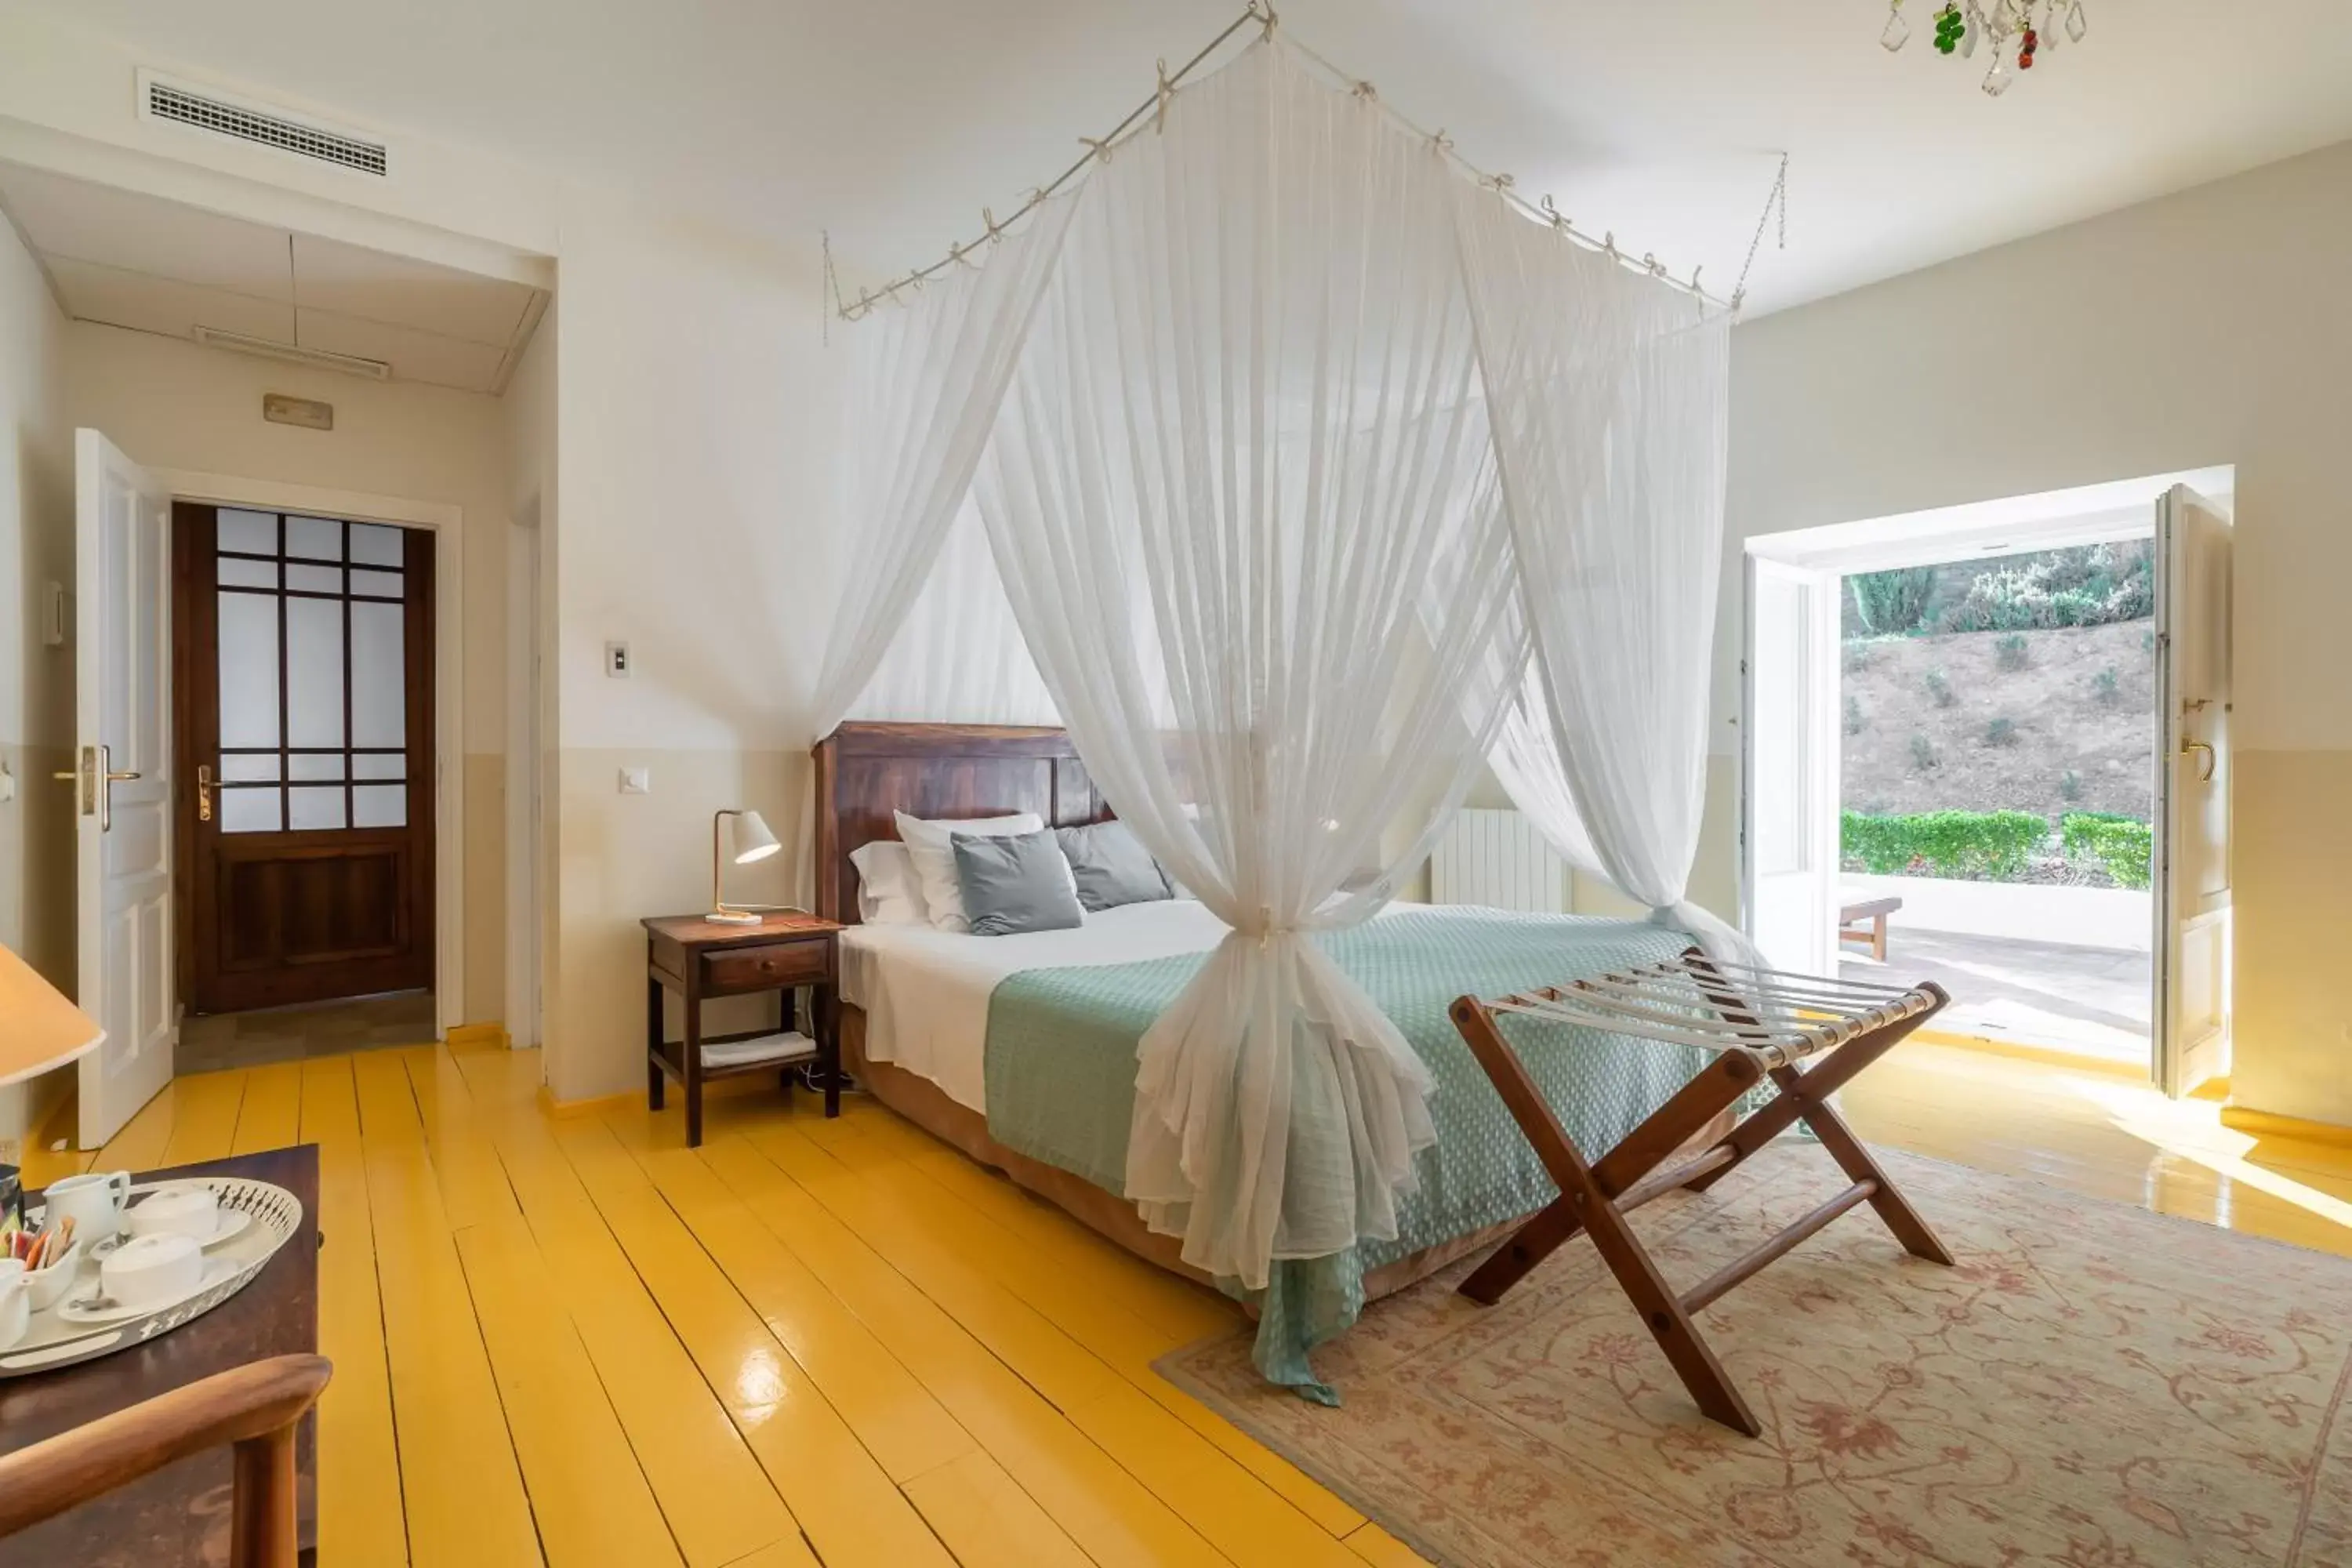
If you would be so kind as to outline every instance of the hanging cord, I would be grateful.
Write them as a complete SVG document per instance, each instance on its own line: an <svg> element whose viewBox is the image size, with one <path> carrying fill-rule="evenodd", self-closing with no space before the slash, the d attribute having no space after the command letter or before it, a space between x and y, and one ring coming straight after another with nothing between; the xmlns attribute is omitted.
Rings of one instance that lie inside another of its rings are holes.
<svg viewBox="0 0 2352 1568"><path fill-rule="evenodd" d="M1777 212L1779 219L1775 248L1786 251L1786 185L1790 157L1784 151L1780 155L1775 180L1768 195L1731 297L1731 308L1737 312L1744 301L1746 283L1755 261L1767 224Z"/></svg>
<svg viewBox="0 0 2352 1568"><path fill-rule="evenodd" d="M1647 254L1638 259L1617 250L1612 237L1599 241L1573 226L1547 196L1540 206L1517 194L1508 174L1489 174L1462 158L1444 132L1428 132L1383 101L1370 82L1349 77L1286 32L1279 35L1284 45L1399 125L1429 141L1433 149L1510 205L1570 240L1712 305L1738 310L1738 293L1727 301L1703 290L1696 268L1687 282L1671 277L1664 264ZM1080 137L1087 153L1045 186L1034 188L1021 205L1001 223L984 210L986 240L994 240L1111 151L1146 120L1161 131L1176 89L1237 35L1253 26L1260 30L1251 46L1276 41L1280 21L1270 0L1252 0L1248 7L1175 71L1160 62L1154 92L1102 138ZM842 300L836 285L832 289L835 311L846 321L859 320L879 304L966 260L981 241L952 247L949 256L876 289L862 289L856 301ZM1786 154L1766 210L1769 217L1773 201L1784 201ZM1752 265L1756 245L1751 243L1748 262Z"/></svg>

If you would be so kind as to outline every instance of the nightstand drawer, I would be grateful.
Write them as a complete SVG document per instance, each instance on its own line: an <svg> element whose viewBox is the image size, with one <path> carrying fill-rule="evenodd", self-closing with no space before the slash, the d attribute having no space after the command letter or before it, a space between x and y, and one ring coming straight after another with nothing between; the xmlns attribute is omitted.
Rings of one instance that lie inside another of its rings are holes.
<svg viewBox="0 0 2352 1568"><path fill-rule="evenodd" d="M706 952L701 958L703 988L711 992L765 989L781 985L827 982L831 977L831 941L827 938L779 942Z"/></svg>

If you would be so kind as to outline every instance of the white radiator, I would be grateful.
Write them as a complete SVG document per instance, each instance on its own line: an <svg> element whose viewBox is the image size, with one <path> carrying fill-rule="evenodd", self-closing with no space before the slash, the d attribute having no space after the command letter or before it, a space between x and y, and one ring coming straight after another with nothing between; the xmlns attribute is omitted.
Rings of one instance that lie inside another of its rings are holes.
<svg viewBox="0 0 2352 1568"><path fill-rule="evenodd" d="M1433 903L1468 904L1538 912L1566 912L1568 906L1567 868L1560 858L1527 817L1515 810L1463 809L1439 840L1431 861L1431 897Z"/></svg>

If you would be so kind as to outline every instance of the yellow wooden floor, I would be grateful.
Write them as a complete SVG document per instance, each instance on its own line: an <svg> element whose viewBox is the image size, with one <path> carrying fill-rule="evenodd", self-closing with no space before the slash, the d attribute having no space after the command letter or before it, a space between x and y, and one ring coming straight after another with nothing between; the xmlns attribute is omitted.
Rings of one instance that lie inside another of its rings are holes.
<svg viewBox="0 0 2352 1568"><path fill-rule="evenodd" d="M835 1123L765 1091L713 1101L705 1147L685 1151L677 1110L652 1117L638 1104L560 1120L537 1106L537 1053L421 1047L180 1079L96 1157L34 1155L30 1181L81 1166L151 1168L308 1140L321 1146L321 1340L336 1371L320 1414L321 1562L336 1564L885 1565L1412 1562L1412 1555L1345 1503L1151 1373L1155 1356L1235 1321L1228 1305L1140 1264L863 1100ZM1850 1117L1873 1140L2332 1251L2352 1254L2352 1150L2253 1140L2220 1127L2212 1104L2175 1105L2115 1079L1941 1047L1908 1045L1846 1093Z"/></svg>

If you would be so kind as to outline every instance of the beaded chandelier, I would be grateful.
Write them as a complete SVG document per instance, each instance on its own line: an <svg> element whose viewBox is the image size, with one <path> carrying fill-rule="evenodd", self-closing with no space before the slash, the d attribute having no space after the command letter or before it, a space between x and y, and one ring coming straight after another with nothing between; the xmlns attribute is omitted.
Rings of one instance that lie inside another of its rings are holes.
<svg viewBox="0 0 2352 1568"><path fill-rule="evenodd" d="M1946 0L1933 14L1933 47L1943 56L1971 58L1981 44L1990 46L1990 63L1980 87L1988 96L2001 96L2022 71L2034 68L2038 55L2057 50L2062 31L2066 42L2080 42L2087 26L2082 0ZM1890 52L1901 49L1913 31L1904 14L1905 0L1890 0L1890 12L1879 42Z"/></svg>

